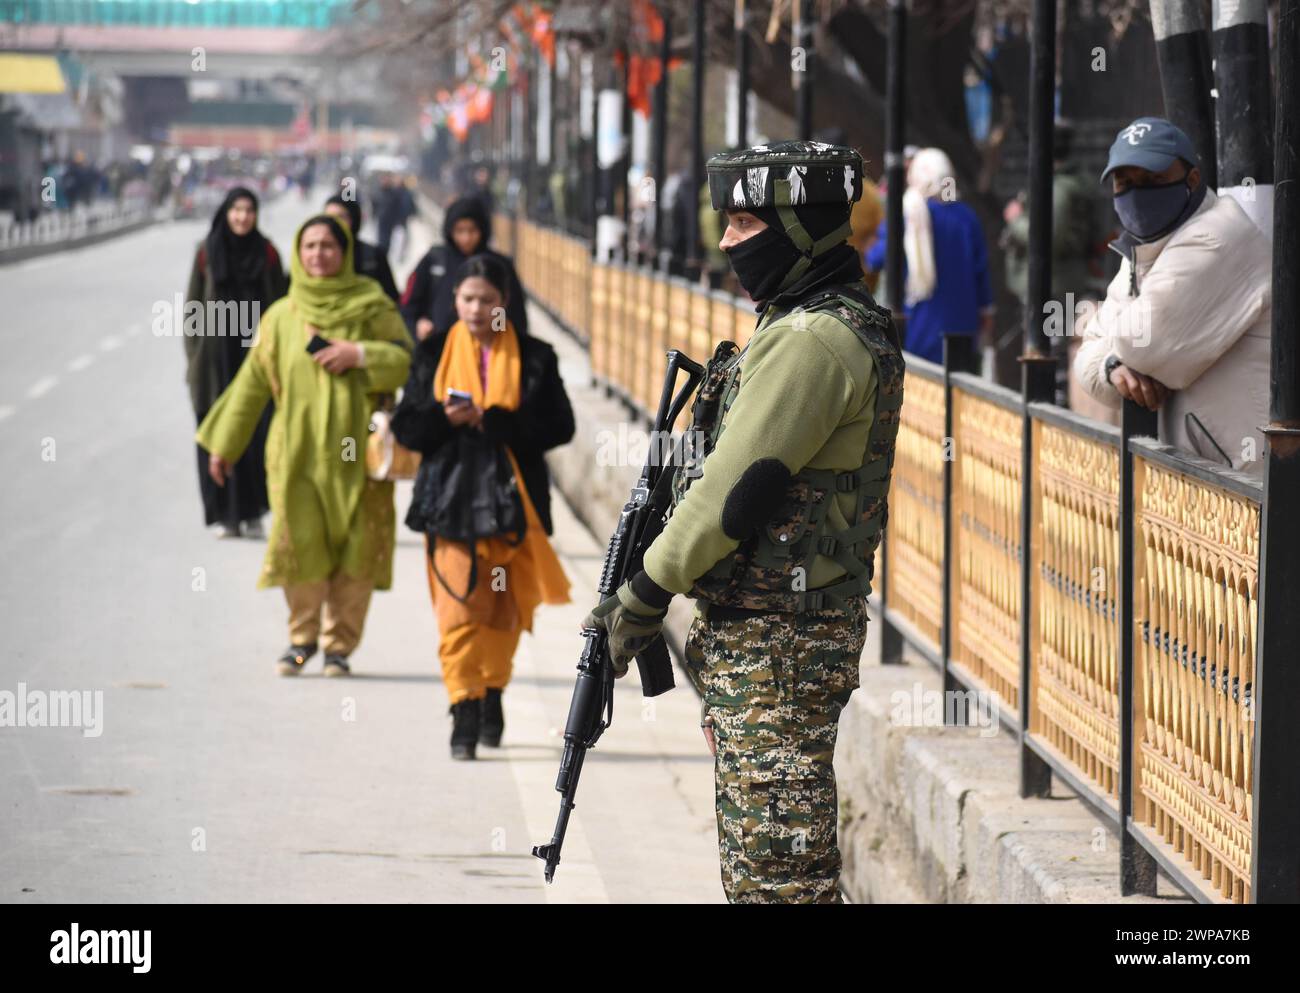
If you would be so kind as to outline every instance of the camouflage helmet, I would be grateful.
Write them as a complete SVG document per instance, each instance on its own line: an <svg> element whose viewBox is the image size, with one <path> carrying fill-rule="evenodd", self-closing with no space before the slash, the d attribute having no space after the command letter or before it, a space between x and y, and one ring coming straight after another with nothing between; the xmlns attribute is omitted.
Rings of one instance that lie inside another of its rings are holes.
<svg viewBox="0 0 1300 993"><path fill-rule="evenodd" d="M851 204L861 197L863 164L860 154L852 148L815 141L786 141L713 155L706 165L713 208L719 210L781 205L783 186L788 192L787 203L794 206L805 204Z"/></svg>
<svg viewBox="0 0 1300 993"><path fill-rule="evenodd" d="M766 144L712 156L706 164L712 207L717 210L757 210L766 217L776 216L778 226L805 257L797 267L800 273L808 268L808 261L842 242L851 235L850 210L862 193L863 161L859 153L850 147L822 142L797 140ZM837 207L843 211L842 221L830 232L818 238L808 231L795 208L818 208L821 213Z"/></svg>

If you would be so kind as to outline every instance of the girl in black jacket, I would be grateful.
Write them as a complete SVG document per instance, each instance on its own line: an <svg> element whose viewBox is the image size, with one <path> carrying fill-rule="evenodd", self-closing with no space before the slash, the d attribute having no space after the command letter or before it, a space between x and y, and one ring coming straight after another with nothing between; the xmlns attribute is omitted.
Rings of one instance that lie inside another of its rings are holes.
<svg viewBox="0 0 1300 993"><path fill-rule="evenodd" d="M533 611L539 603L568 603L568 582L546 536L552 532L546 451L569 441L575 432L572 409L559 374L555 351L544 342L518 334L509 319L509 277L503 266L492 256L475 256L466 261L450 281L458 318L446 332L430 334L417 345L407 386L391 422L396 440L423 455L406 524L426 535L429 583L440 629L439 654L454 716L452 757L474 759L476 743L498 746L503 726L501 694L510 677L512 660L521 630L531 630ZM517 488L525 522L522 534L478 535L473 543L436 536L450 514L464 516L473 502L511 501L501 495L501 473Z"/></svg>
<svg viewBox="0 0 1300 993"><path fill-rule="evenodd" d="M375 279L380 285L386 295L397 304L401 299L386 255L378 250L377 246L361 240L362 215L360 203L354 198L349 199L340 194L330 197L324 205L323 213L347 224L354 239L354 268L356 273Z"/></svg>
<svg viewBox="0 0 1300 993"><path fill-rule="evenodd" d="M482 201L476 197L465 197L452 202L446 210L443 223L444 244L432 246L410 273L400 308L410 330L417 340L448 331L458 317L454 303L454 278L464 261L474 255L485 255L495 260L504 271L507 317L520 337L527 336L528 330L524 292L509 258L488 248L491 232L491 221Z"/></svg>

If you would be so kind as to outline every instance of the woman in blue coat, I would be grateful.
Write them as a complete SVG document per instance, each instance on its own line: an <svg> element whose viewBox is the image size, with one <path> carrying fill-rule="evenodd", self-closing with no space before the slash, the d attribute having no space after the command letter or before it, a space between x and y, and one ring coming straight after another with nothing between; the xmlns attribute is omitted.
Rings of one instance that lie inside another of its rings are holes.
<svg viewBox="0 0 1300 993"><path fill-rule="evenodd" d="M972 208L956 198L956 185L950 160L939 148L919 149L908 169L908 188L904 194L904 312L906 316L904 348L908 352L934 362L942 362L943 334L987 334L992 325L993 303L986 244L981 224ZM876 241L866 255L866 267L874 273L883 270L888 250L886 224L881 224ZM897 301L890 301L890 306L897 310Z"/></svg>

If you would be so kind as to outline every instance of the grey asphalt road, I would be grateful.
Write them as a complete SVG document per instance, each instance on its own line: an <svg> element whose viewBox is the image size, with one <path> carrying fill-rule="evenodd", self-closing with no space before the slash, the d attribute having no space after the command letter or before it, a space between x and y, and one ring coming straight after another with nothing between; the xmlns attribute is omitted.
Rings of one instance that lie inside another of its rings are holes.
<svg viewBox="0 0 1300 993"><path fill-rule="evenodd" d="M447 753L448 720L419 538L400 533L393 592L376 594L352 680L324 680L317 659L297 681L276 678L272 662L287 642L282 592L254 588L263 548L259 541L218 539L203 526L181 341L153 333L154 307L182 289L206 220L169 223L95 246L0 268L0 454L6 479L0 493L0 723L5 693L100 692L99 734L94 727L0 727L0 900L11 902L223 901L470 901L483 902L720 901L710 759L699 738L697 701L687 687L645 705L630 680L618 687L616 726L590 758L557 881L547 888L528 848L549 838L559 801L553 787L576 655L578 622L592 602L601 549L559 502L556 541L574 585L573 604L542 609L533 635L524 637L508 691L506 745L475 763L451 763ZM262 226L284 253L306 209L296 196L266 206ZM430 232L419 227L408 266ZM410 498L405 486L398 491L399 516Z"/></svg>

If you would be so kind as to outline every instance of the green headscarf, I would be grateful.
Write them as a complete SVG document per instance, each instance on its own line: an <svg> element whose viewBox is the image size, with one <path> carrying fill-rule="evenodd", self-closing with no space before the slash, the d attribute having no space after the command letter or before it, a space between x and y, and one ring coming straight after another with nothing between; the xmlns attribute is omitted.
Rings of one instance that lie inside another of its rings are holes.
<svg viewBox="0 0 1300 993"><path fill-rule="evenodd" d="M354 267L354 239L345 227L326 215L317 215L304 222L295 233L290 263L291 279L288 294L299 316L322 331L324 337L327 330L339 331L346 326L361 326L378 313L394 305L377 282L369 277L357 274ZM329 228L336 240L340 238L344 249L343 264L338 273L328 277L314 277L307 274L300 257L301 238L307 227L322 225ZM353 337L335 333L334 337Z"/></svg>

